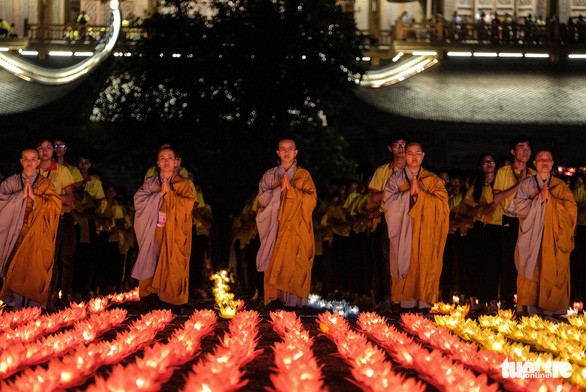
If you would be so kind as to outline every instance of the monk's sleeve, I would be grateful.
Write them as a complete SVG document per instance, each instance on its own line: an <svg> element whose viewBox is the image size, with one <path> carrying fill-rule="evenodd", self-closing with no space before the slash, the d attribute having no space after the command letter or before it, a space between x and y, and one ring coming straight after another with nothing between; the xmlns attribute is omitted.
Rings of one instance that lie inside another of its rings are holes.
<svg viewBox="0 0 586 392"><path fill-rule="evenodd" d="M554 240L559 249L565 252L572 252L574 245L573 236L577 220L577 205L571 191L563 184L557 186L555 190L550 190L550 196L548 200L548 205L546 213L546 224L552 224L553 230Z"/></svg>
<svg viewBox="0 0 586 392"><path fill-rule="evenodd" d="M189 237L191 236L192 220L191 215L195 202L195 188L191 186L192 182L188 181L182 181L175 185L175 191L168 194L168 198L173 198L173 208L170 212L175 222L176 227L185 232L189 231Z"/></svg>
<svg viewBox="0 0 586 392"><path fill-rule="evenodd" d="M155 239L155 228L158 218L158 213L163 200L159 192L154 188L152 177L146 180L134 197L135 215L134 228L139 249L136 262L132 272L132 277L139 280L151 278L155 270L159 251Z"/></svg>
<svg viewBox="0 0 586 392"><path fill-rule="evenodd" d="M264 208L268 206L272 198L275 189L273 188L274 182L274 178L273 171L269 170L264 174L259 183L258 199L258 203L261 208Z"/></svg>
<svg viewBox="0 0 586 392"><path fill-rule="evenodd" d="M58 218L62 209L62 201L60 195L58 195L53 185L48 181L42 181L42 184L33 190L35 198L33 210L35 213L34 219L42 219L43 221L44 232L47 237L52 237L54 242L57 232Z"/></svg>
<svg viewBox="0 0 586 392"><path fill-rule="evenodd" d="M300 206L304 222L308 223L312 222L312 213L315 208L317 201L317 195L315 186L309 173L305 173L303 180L298 187L294 186L287 192L287 199L288 201L292 199L300 203Z"/></svg>
<svg viewBox="0 0 586 392"><path fill-rule="evenodd" d="M545 210L546 201L542 201L533 177L529 177L522 181L519 185L514 203L515 211L519 219L519 226L520 234L530 233L536 227L542 228Z"/></svg>
<svg viewBox="0 0 586 392"><path fill-rule="evenodd" d="M17 182L13 177L8 177L0 186L0 276L3 276L6 262L17 240L22 227L26 204L20 184L20 178Z"/></svg>
<svg viewBox="0 0 586 392"><path fill-rule="evenodd" d="M447 191L442 181L438 178L431 176L424 181L425 189L420 191L414 204L408 214L414 219L421 220L421 224L425 230L433 228L431 231L436 239L441 242L443 237L446 237L449 229L449 213L448 196Z"/></svg>
<svg viewBox="0 0 586 392"><path fill-rule="evenodd" d="M395 174L390 177L385 186L382 207L385 213L385 218L388 225L389 237L393 237L399 234L403 225L408 223L406 219L408 215L411 197L409 191L410 186L403 175L399 174Z"/></svg>
<svg viewBox="0 0 586 392"><path fill-rule="evenodd" d="M530 215L532 207L536 207L543 204L545 202L540 200L539 193L536 197L533 193L531 185L531 181L534 181L532 177L529 181L522 181L519 185L517 192L516 198L514 200L515 211L517 215L520 220L524 220Z"/></svg>

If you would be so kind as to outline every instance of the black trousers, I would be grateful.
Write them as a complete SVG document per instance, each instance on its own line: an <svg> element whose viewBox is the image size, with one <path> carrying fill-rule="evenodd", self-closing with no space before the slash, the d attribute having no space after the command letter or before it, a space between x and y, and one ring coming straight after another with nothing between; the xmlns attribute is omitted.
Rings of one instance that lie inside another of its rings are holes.
<svg viewBox="0 0 586 392"><path fill-rule="evenodd" d="M54 264L51 285L51 291L54 292L62 291L62 296L70 295L73 277L76 237L76 232L72 213L64 213L60 218L57 233L55 245Z"/></svg>
<svg viewBox="0 0 586 392"><path fill-rule="evenodd" d="M502 263L501 267L500 288L500 299L503 304L503 307L514 308L514 295L516 292L516 286L517 272L514 257L515 250L518 234L519 222L517 218L514 218L503 215L503 224L501 228Z"/></svg>

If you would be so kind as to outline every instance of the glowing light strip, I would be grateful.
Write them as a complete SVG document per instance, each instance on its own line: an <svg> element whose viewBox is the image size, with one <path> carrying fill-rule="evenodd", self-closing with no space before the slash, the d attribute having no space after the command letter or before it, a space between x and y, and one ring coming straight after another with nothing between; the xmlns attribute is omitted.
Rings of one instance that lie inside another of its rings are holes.
<svg viewBox="0 0 586 392"><path fill-rule="evenodd" d="M508 58L519 58L523 57L523 54L521 53L503 52L500 52L502 53L499 53L499 57Z"/></svg>
<svg viewBox="0 0 586 392"><path fill-rule="evenodd" d="M450 57L472 57L472 52L459 52L449 51L451 52L447 52L447 56Z"/></svg>
<svg viewBox="0 0 586 392"><path fill-rule="evenodd" d="M73 56L73 52L69 51L49 51L48 55L50 56L59 57L69 57Z"/></svg>
<svg viewBox="0 0 586 392"><path fill-rule="evenodd" d="M51 69L39 66L20 59L16 57L0 52L0 66L12 73L16 76L28 81L34 81L42 84L53 85L62 85L79 79L93 70L104 60L109 56L112 51L121 32L121 23L122 19L119 7L119 0L110 0L110 7L112 14L112 22L110 26L111 36L102 49L98 47L94 55L71 67L60 69ZM38 55L38 52L21 51L21 55Z"/></svg>
<svg viewBox="0 0 586 392"><path fill-rule="evenodd" d="M586 59L586 54L570 54L569 53L568 58L573 59Z"/></svg>
<svg viewBox="0 0 586 392"><path fill-rule="evenodd" d="M411 53L413 54L411 55L416 56L436 56L437 54L437 52L435 51L415 51Z"/></svg>
<svg viewBox="0 0 586 392"><path fill-rule="evenodd" d="M433 57L428 57L414 56L388 67L377 70L369 71L358 81L361 86L368 86L374 88L395 84L428 68L437 64L438 60Z"/></svg>
<svg viewBox="0 0 586 392"><path fill-rule="evenodd" d="M5 52L9 51L9 48L5 47L0 47L0 52Z"/></svg>
<svg viewBox="0 0 586 392"><path fill-rule="evenodd" d="M475 57L490 57L495 58L493 57L498 57L498 54L495 52L474 52L473 55Z"/></svg>
<svg viewBox="0 0 586 392"><path fill-rule="evenodd" d="M400 52L398 53L393 57L392 62L395 62L399 60L404 54L403 52Z"/></svg>
<svg viewBox="0 0 586 392"><path fill-rule="evenodd" d="M525 53L525 57L528 58L549 58L549 54L545 53Z"/></svg>
<svg viewBox="0 0 586 392"><path fill-rule="evenodd" d="M75 52L74 55L76 57L91 57L93 54L93 52Z"/></svg>

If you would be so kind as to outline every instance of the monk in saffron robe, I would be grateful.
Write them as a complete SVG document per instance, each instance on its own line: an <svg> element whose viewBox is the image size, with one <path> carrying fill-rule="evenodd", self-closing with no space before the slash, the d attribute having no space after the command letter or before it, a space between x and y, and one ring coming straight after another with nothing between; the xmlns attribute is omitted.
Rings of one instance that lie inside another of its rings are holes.
<svg viewBox="0 0 586 392"><path fill-rule="evenodd" d="M62 206L60 197L51 181L40 175L37 168L40 162L38 152L33 149L22 150L21 161L23 171L6 179L0 186L0 274L5 279L0 294L0 299L13 301L15 308L30 306L45 307L48 301L54 262L54 248L59 218Z"/></svg>
<svg viewBox="0 0 586 392"><path fill-rule="evenodd" d="M264 303L279 299L285 306L306 306L310 289L312 268L314 256L314 238L312 216L317 201L316 188L308 171L296 165L296 157L298 152L294 140L284 139L279 142L277 153L281 164L265 172L259 184L258 202L260 206L256 218L261 243L256 261L258 271L264 271Z"/></svg>
<svg viewBox="0 0 586 392"><path fill-rule="evenodd" d="M406 167L392 175L386 184L383 207L387 223L390 242L391 296L392 302L400 302L401 308L412 308L417 306L422 309L428 308L439 299L439 283L442 270L443 255L449 227L449 217L448 196L443 180L420 166L425 155L419 142L408 142L406 148Z"/></svg>
<svg viewBox="0 0 586 392"><path fill-rule="evenodd" d="M189 263L192 241L192 220L191 216L195 200L194 190L188 180L173 173L176 160L174 149L164 148L158 152L158 163L160 174L147 178L133 198L136 212L134 226L139 248L137 260L132 272L132 277L139 280L139 295L145 299L153 295L165 303L172 305L182 305L188 302Z"/></svg>
<svg viewBox="0 0 586 392"><path fill-rule="evenodd" d="M525 178L519 185L514 205L520 221L518 237L515 253L515 262L517 270L517 306L527 306L528 313L537 313L543 311L547 314L565 314L570 302L570 255L574 247L574 240L573 236L577 221L577 205L569 188L562 180L552 176L553 158L550 151L542 150L536 154L534 162L538 174Z"/></svg>

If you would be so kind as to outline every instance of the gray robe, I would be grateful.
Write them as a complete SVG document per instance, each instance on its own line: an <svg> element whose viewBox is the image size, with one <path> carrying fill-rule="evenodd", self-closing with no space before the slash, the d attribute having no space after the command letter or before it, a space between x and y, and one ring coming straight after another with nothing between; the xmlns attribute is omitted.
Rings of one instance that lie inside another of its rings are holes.
<svg viewBox="0 0 586 392"><path fill-rule="evenodd" d="M160 194L161 185L158 176L154 176L146 179L144 183L134 196L134 204L136 212L134 223L134 228L139 249L136 262L132 272L132 277L138 280L148 279L153 277L156 269L159 253L159 249L155 240L155 231L159 213L163 200Z"/></svg>
<svg viewBox="0 0 586 392"><path fill-rule="evenodd" d="M516 253L516 266L518 273L523 275L526 279L533 280L534 270L539 257L540 256L546 209L546 202L541 200L540 191L543 187L545 182L538 176L531 176L524 179L519 185L514 203L516 213L519 218L519 228Z"/></svg>
<svg viewBox="0 0 586 392"><path fill-rule="evenodd" d="M397 260L397 263L391 262L391 277L396 278L405 279L409 270L412 244L412 219L409 215L410 191L402 192L399 189L402 184L412 180L412 174L407 170L399 170L388 179L384 192L384 199L382 204L385 214L390 242L390 260Z"/></svg>
<svg viewBox="0 0 586 392"><path fill-rule="evenodd" d="M259 234L260 244L256 259L257 270L263 272L267 270L276 241L278 230L278 218L281 201L281 191L280 182L282 177L286 171L282 166L277 166L265 172L259 183L258 201L260 207L255 218ZM296 162L287 171L288 178L292 180L295 172Z"/></svg>
<svg viewBox="0 0 586 392"><path fill-rule="evenodd" d="M24 216L26 208L26 200L23 195L24 195L20 172L5 179L0 185L0 276L4 277L7 262L20 234L23 224ZM34 174L30 180L33 184L37 174Z"/></svg>

